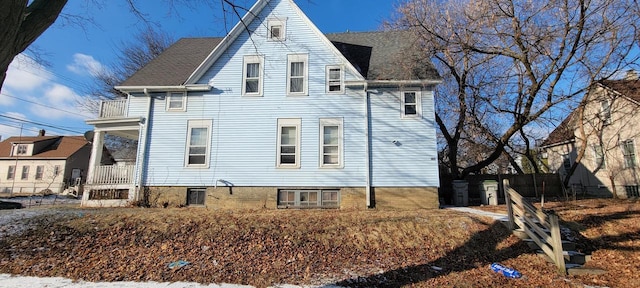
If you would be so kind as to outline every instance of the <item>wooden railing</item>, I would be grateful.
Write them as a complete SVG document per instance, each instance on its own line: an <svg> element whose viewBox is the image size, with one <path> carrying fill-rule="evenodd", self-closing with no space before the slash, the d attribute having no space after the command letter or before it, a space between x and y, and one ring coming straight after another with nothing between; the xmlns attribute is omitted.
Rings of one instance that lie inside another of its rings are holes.
<svg viewBox="0 0 640 288"><path fill-rule="evenodd" d="M127 113L127 102L126 98L121 100L115 100L101 101L100 107L100 111L99 118L107 118L126 117Z"/></svg>
<svg viewBox="0 0 640 288"><path fill-rule="evenodd" d="M516 226L523 230L536 244L555 264L559 273L565 275L567 270L564 257L558 216L538 209L509 186L509 180L503 180L503 184L506 200L509 220L508 225L512 231L516 229Z"/></svg>
<svg viewBox="0 0 640 288"><path fill-rule="evenodd" d="M104 165L95 167L93 177L90 184L129 184L133 183L133 179L135 167L135 165Z"/></svg>

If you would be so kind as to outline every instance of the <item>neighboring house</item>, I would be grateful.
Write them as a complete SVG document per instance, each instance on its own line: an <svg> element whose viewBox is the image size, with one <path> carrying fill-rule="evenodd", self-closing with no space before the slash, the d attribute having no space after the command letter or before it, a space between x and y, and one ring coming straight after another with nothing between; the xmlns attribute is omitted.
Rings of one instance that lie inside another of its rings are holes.
<svg viewBox="0 0 640 288"><path fill-rule="evenodd" d="M116 88L128 94L128 99L102 102L99 118L86 121L95 127L94 143L102 143L106 133L138 140L136 162L129 165L99 166L100 158L94 147L83 206L122 205L132 201L148 201L158 205L191 205L215 208L294 208L306 207L347 208L437 208L439 182L434 114L434 86L442 81L433 66L418 50L418 44L407 32L383 32L322 34L292 0L259 0L225 38L181 39Z"/></svg>
<svg viewBox="0 0 640 288"><path fill-rule="evenodd" d="M640 167L637 156L640 140L640 82L635 72L630 71L625 79L619 80L602 80L595 83L582 101L583 113L578 109L571 113L549 136L542 144L551 172L556 171L564 179L580 155L580 151L584 149L583 155L569 181L570 186L579 193L585 193L590 195L611 196L615 195L621 198L639 197Z"/></svg>
<svg viewBox="0 0 640 288"><path fill-rule="evenodd" d="M40 193L60 193L69 185L74 185L76 181L82 182L88 170L88 164L92 149L90 143L82 136L45 136L42 131L39 136L30 136L12 137L0 142L0 192L14 195Z"/></svg>

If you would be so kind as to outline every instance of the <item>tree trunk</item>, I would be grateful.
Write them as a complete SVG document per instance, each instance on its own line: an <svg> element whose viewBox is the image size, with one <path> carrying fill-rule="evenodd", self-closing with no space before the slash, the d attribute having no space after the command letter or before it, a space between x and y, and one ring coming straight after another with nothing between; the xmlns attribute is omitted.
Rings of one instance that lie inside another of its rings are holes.
<svg viewBox="0 0 640 288"><path fill-rule="evenodd" d="M5 81L9 64L13 61L14 57L25 50L30 45L47 29L53 24L66 4L68 0L35 0L30 4L24 0L4 0L0 2L0 31L0 89Z"/></svg>

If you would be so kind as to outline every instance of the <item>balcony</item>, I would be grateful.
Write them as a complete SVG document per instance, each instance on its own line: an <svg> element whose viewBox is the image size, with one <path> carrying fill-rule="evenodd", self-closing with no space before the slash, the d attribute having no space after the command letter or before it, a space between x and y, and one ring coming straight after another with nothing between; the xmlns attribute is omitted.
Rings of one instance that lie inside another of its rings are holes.
<svg viewBox="0 0 640 288"><path fill-rule="evenodd" d="M115 100L101 101L99 114L99 118L103 119L106 118L120 118L127 117L127 99L120 100Z"/></svg>

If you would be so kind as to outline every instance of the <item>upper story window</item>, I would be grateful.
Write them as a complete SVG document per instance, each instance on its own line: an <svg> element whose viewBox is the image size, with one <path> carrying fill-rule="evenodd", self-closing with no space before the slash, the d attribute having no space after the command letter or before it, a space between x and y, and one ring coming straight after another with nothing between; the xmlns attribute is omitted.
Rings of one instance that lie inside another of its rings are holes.
<svg viewBox="0 0 640 288"><path fill-rule="evenodd" d="M15 170L16 166L12 165L11 164L8 168L7 176L7 180L9 180L14 179L15 175Z"/></svg>
<svg viewBox="0 0 640 288"><path fill-rule="evenodd" d="M60 173L60 165L56 165L54 166L53 175L54 177L58 176Z"/></svg>
<svg viewBox="0 0 640 288"><path fill-rule="evenodd" d="M287 85L287 95L307 95L308 79L307 75L308 73L308 55L304 54L299 55L288 55L288 62Z"/></svg>
<svg viewBox="0 0 640 288"><path fill-rule="evenodd" d="M169 111L185 111L186 109L186 98L185 92L168 92L167 99L167 103L166 110Z"/></svg>
<svg viewBox="0 0 640 288"><path fill-rule="evenodd" d="M606 169L606 165L605 156L602 146L598 145L593 145L592 147L593 151L596 168L605 169Z"/></svg>
<svg viewBox="0 0 640 288"><path fill-rule="evenodd" d="M636 167L636 162L635 147L633 139L629 139L622 142L622 150L624 159L625 167L626 168L632 168Z"/></svg>
<svg viewBox="0 0 640 288"><path fill-rule="evenodd" d="M246 96L262 96L263 70L263 56L245 56L244 60L243 79L242 94Z"/></svg>
<svg viewBox="0 0 640 288"><path fill-rule="evenodd" d="M27 151L28 145L24 144L18 144L16 148L16 154L19 155L23 155L27 154Z"/></svg>
<svg viewBox="0 0 640 288"><path fill-rule="evenodd" d="M611 108L609 100L603 100L599 103L601 104L601 108L600 115L603 125L606 125L611 124Z"/></svg>
<svg viewBox="0 0 640 288"><path fill-rule="evenodd" d="M277 167L282 168L300 168L300 151L301 119L278 119L277 152Z"/></svg>
<svg viewBox="0 0 640 288"><path fill-rule="evenodd" d="M188 120L188 129L187 142L185 154L185 166L190 167L208 167L209 163L209 155L211 139L212 120Z"/></svg>
<svg viewBox="0 0 640 288"><path fill-rule="evenodd" d="M401 114L402 118L415 118L420 117L421 111L421 92L416 90L417 91L405 91L401 92Z"/></svg>
<svg viewBox="0 0 640 288"><path fill-rule="evenodd" d="M29 168L31 167L28 166L23 166L22 169L21 180L24 180L28 179L29 172Z"/></svg>
<svg viewBox="0 0 640 288"><path fill-rule="evenodd" d="M344 77L343 70L342 66L327 66L326 71L326 89L327 93L336 93L334 94L344 93Z"/></svg>
<svg viewBox="0 0 640 288"><path fill-rule="evenodd" d="M284 41L286 37L286 19L269 19L267 20L268 36L268 40L275 41Z"/></svg>
<svg viewBox="0 0 640 288"><path fill-rule="evenodd" d="M341 168L342 164L343 144L342 146L343 138L342 136L343 132L343 124L341 118L332 118L330 119L320 119L320 167L327 168Z"/></svg>
<svg viewBox="0 0 640 288"><path fill-rule="evenodd" d="M37 180L41 180L43 178L44 166L40 165L39 164L36 168L36 172L35 179Z"/></svg>

